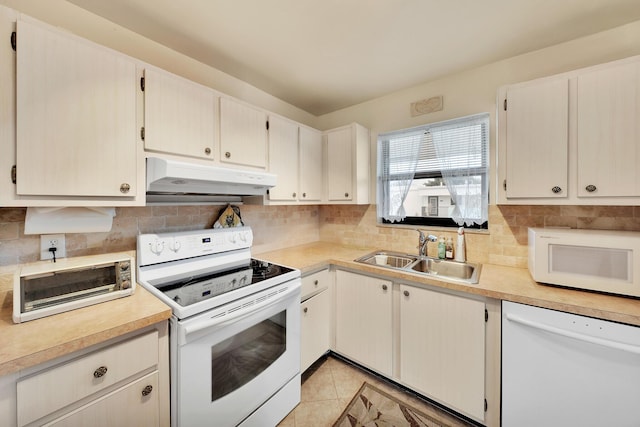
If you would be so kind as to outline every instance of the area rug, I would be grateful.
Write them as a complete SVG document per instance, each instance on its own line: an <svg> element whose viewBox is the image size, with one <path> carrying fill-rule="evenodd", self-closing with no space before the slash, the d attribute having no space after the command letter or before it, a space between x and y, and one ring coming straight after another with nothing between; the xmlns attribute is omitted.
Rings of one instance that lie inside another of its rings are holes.
<svg viewBox="0 0 640 427"><path fill-rule="evenodd" d="M336 422L332 427L447 427L447 425L398 400L387 393L365 382Z"/></svg>

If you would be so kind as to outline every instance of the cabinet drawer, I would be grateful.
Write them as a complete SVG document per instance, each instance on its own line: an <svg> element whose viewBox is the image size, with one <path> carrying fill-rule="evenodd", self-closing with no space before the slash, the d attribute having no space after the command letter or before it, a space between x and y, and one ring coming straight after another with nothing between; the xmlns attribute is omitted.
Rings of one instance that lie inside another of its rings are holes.
<svg viewBox="0 0 640 427"><path fill-rule="evenodd" d="M91 395L158 364L158 332L154 331L132 339L88 354L58 366L40 372L17 382L17 413L18 425L22 426L54 412L81 399Z"/></svg>
<svg viewBox="0 0 640 427"><path fill-rule="evenodd" d="M134 382L116 390L50 423L44 425L44 427L82 427L86 426L99 427L117 427L121 426L152 427L159 427L158 378L158 371L153 372Z"/></svg>
<svg viewBox="0 0 640 427"><path fill-rule="evenodd" d="M303 301L313 295L323 290L328 288L329 282L329 273L327 269L302 277L301 299Z"/></svg>

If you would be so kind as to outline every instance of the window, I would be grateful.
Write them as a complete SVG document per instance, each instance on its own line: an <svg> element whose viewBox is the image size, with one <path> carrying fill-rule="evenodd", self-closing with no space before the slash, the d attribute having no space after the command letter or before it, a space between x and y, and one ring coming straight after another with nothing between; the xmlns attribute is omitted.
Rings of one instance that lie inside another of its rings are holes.
<svg viewBox="0 0 640 427"><path fill-rule="evenodd" d="M487 228L488 206L488 178L489 114L485 113L378 135L378 217L381 222L425 226L445 226L456 227L463 225L474 228Z"/></svg>

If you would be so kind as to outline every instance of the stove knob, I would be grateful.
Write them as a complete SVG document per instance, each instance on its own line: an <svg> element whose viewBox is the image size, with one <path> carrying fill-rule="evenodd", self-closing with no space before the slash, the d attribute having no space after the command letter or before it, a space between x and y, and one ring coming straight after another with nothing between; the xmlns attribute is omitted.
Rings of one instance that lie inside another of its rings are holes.
<svg viewBox="0 0 640 427"><path fill-rule="evenodd" d="M164 241L158 241L158 240L153 243L149 244L151 252L157 255L159 255L163 252L165 243Z"/></svg>
<svg viewBox="0 0 640 427"><path fill-rule="evenodd" d="M180 241L174 239L171 243L169 247L172 251L177 253L180 249L181 248L181 244Z"/></svg>

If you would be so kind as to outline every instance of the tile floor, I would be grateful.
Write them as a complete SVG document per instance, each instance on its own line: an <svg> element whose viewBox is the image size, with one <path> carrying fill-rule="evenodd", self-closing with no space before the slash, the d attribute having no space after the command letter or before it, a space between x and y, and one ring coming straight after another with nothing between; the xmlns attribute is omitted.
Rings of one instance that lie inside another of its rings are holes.
<svg viewBox="0 0 640 427"><path fill-rule="evenodd" d="M317 362L303 374L302 381L301 402L277 427L331 427L338 418L365 381L395 396L400 396L402 400L421 411L447 423L453 427L459 427L472 425L433 408L430 404L419 399L397 387L353 365L347 363L336 357L330 355Z"/></svg>

